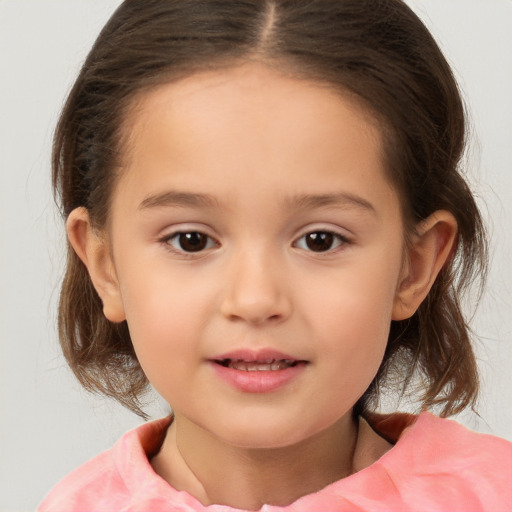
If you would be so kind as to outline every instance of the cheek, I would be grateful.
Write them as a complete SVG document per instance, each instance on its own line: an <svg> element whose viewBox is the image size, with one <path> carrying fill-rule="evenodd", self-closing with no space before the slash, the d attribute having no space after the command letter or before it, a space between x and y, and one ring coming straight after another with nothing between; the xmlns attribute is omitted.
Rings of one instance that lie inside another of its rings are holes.
<svg viewBox="0 0 512 512"><path fill-rule="evenodd" d="M323 276L316 275L314 279L305 281L302 286L303 290L300 294L308 302L302 306L302 310L311 312L310 319L319 318L327 331L336 332L350 339L359 344L373 340L377 342L381 334L389 329L400 269L399 258L390 258L386 261L376 256L375 258L358 262L336 270Z"/></svg>
<svg viewBox="0 0 512 512"><path fill-rule="evenodd" d="M358 395L362 394L373 379L382 361L388 339L396 287L399 271L398 258L391 258L385 263L380 257L375 260L364 265L351 267L339 272L335 278L331 278L317 284L309 283L309 302L303 308L310 312L309 321L318 336L317 346L326 356L327 372L339 375L339 392Z"/></svg>
<svg viewBox="0 0 512 512"><path fill-rule="evenodd" d="M390 318L389 307L384 310L372 311L365 297L356 297L352 296L349 301L343 301L329 318L336 318L336 321L325 322L322 337L325 341L321 350L327 356L326 360L333 372L339 371L343 387L363 386L364 390L375 375L382 361L388 339L390 326Z"/></svg>
<svg viewBox="0 0 512 512"><path fill-rule="evenodd" d="M177 276L154 266L145 271L133 274L125 286L120 287L131 337L138 359L151 382L158 388L158 382L164 374L169 380L180 374L182 363L192 356L201 338L200 331L202 321L207 314L205 310L205 301L200 292L207 293L206 289L200 290L193 286L184 286Z"/></svg>
<svg viewBox="0 0 512 512"><path fill-rule="evenodd" d="M376 316L369 316L367 308L367 302L363 300L359 303L352 297L350 304L340 304L341 315L337 310L337 321L330 323L329 332L325 328L323 338L324 342L320 348L323 354L323 363L322 374L329 376L313 400L318 400L324 413L328 415L337 411L346 412L355 404L368 388L375 377L382 362L387 344L390 322L384 314L378 320Z"/></svg>

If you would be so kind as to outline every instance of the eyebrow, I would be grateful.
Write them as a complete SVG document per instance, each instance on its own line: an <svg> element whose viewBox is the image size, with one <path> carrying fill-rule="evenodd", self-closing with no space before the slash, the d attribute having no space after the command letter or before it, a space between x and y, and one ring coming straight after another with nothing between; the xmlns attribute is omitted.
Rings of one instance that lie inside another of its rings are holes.
<svg viewBox="0 0 512 512"><path fill-rule="evenodd" d="M286 201L290 207L297 209L307 209L333 206L354 207L365 210L376 215L376 209L370 202L359 196L345 192L340 193L320 194L302 194L293 196ZM219 204L215 197L208 194L193 193L180 191L165 191L165 192L154 194L147 197L139 204L138 209L143 210L161 207L185 207L183 206L210 208L217 206Z"/></svg>
<svg viewBox="0 0 512 512"><path fill-rule="evenodd" d="M367 200L355 194L344 192L338 192L340 193L318 194L303 194L293 196L289 201L290 205L299 209L317 208L333 206L354 207L365 210L375 215L377 214L375 207Z"/></svg>
<svg viewBox="0 0 512 512"><path fill-rule="evenodd" d="M212 195L185 192L179 191L166 191L158 194L151 195L146 198L139 204L138 209L142 210L161 207L182 206L202 207L209 208L216 206L218 202Z"/></svg>

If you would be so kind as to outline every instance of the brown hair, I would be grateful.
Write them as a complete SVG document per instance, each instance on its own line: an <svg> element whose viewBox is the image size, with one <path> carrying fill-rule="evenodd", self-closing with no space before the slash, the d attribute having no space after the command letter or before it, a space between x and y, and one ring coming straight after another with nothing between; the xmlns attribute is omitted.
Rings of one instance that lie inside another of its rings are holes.
<svg viewBox="0 0 512 512"><path fill-rule="evenodd" d="M53 158L53 183L65 217L77 206L87 207L94 225L102 229L108 218L110 196L116 179L117 152L121 150L123 121L136 95L152 87L208 68L215 69L255 59L287 69L298 77L321 81L356 96L379 121L385 139L386 163L390 178L400 192L408 233L421 220L440 208L452 212L458 223L458 240L453 257L443 269L426 299L411 319L392 323L385 358L375 379L356 407L359 413L376 406L381 386L397 386L404 392L417 375L423 384L422 407L438 406L441 414L448 415L474 405L478 388L477 372L467 325L461 312L460 297L475 277L482 277L486 267L486 242L480 214L459 167L465 143L465 112L451 70L428 30L406 4L400 0L127 0L116 11L95 42L68 97L55 134ZM104 317L100 300L81 261L69 247L67 269L60 298L59 333L63 351L76 376L87 389L114 397L132 410L143 415L139 399L148 382L135 356L126 322L114 325Z"/></svg>

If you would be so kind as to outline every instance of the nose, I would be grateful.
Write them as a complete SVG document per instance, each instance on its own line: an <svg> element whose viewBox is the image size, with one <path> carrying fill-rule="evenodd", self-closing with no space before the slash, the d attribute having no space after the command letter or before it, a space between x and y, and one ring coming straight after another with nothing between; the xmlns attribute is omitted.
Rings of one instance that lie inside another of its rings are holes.
<svg viewBox="0 0 512 512"><path fill-rule="evenodd" d="M269 322L278 323L289 317L292 308L285 271L277 258L268 251L260 250L234 255L231 262L221 307L221 312L223 316L232 321L244 321L253 325L259 325Z"/></svg>

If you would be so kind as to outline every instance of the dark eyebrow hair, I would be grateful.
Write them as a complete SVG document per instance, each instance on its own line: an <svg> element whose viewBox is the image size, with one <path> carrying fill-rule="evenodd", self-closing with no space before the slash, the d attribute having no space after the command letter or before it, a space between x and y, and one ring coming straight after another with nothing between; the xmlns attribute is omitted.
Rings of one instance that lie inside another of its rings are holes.
<svg viewBox="0 0 512 512"><path fill-rule="evenodd" d="M376 209L369 201L359 196L350 193L342 192L337 193L321 194L303 194L294 196L289 200L289 204L300 209L311 208L316 208L328 206L336 206L357 207L368 211L373 214L376 214Z"/></svg>
<svg viewBox="0 0 512 512"><path fill-rule="evenodd" d="M215 198L207 194L202 194L179 191L167 191L155 194L147 197L139 204L138 209L141 210L160 207L171 206L187 206L212 207L217 205L217 202Z"/></svg>
<svg viewBox="0 0 512 512"><path fill-rule="evenodd" d="M361 208L375 214L376 210L370 202L356 195L344 192L339 193L323 194L302 194L293 196L287 200L288 205L293 208L301 209L327 207L332 206L356 207ZM185 206L211 208L219 205L218 202L212 195L171 190L151 195L146 198L139 204L138 209L143 210L152 208L176 206Z"/></svg>

